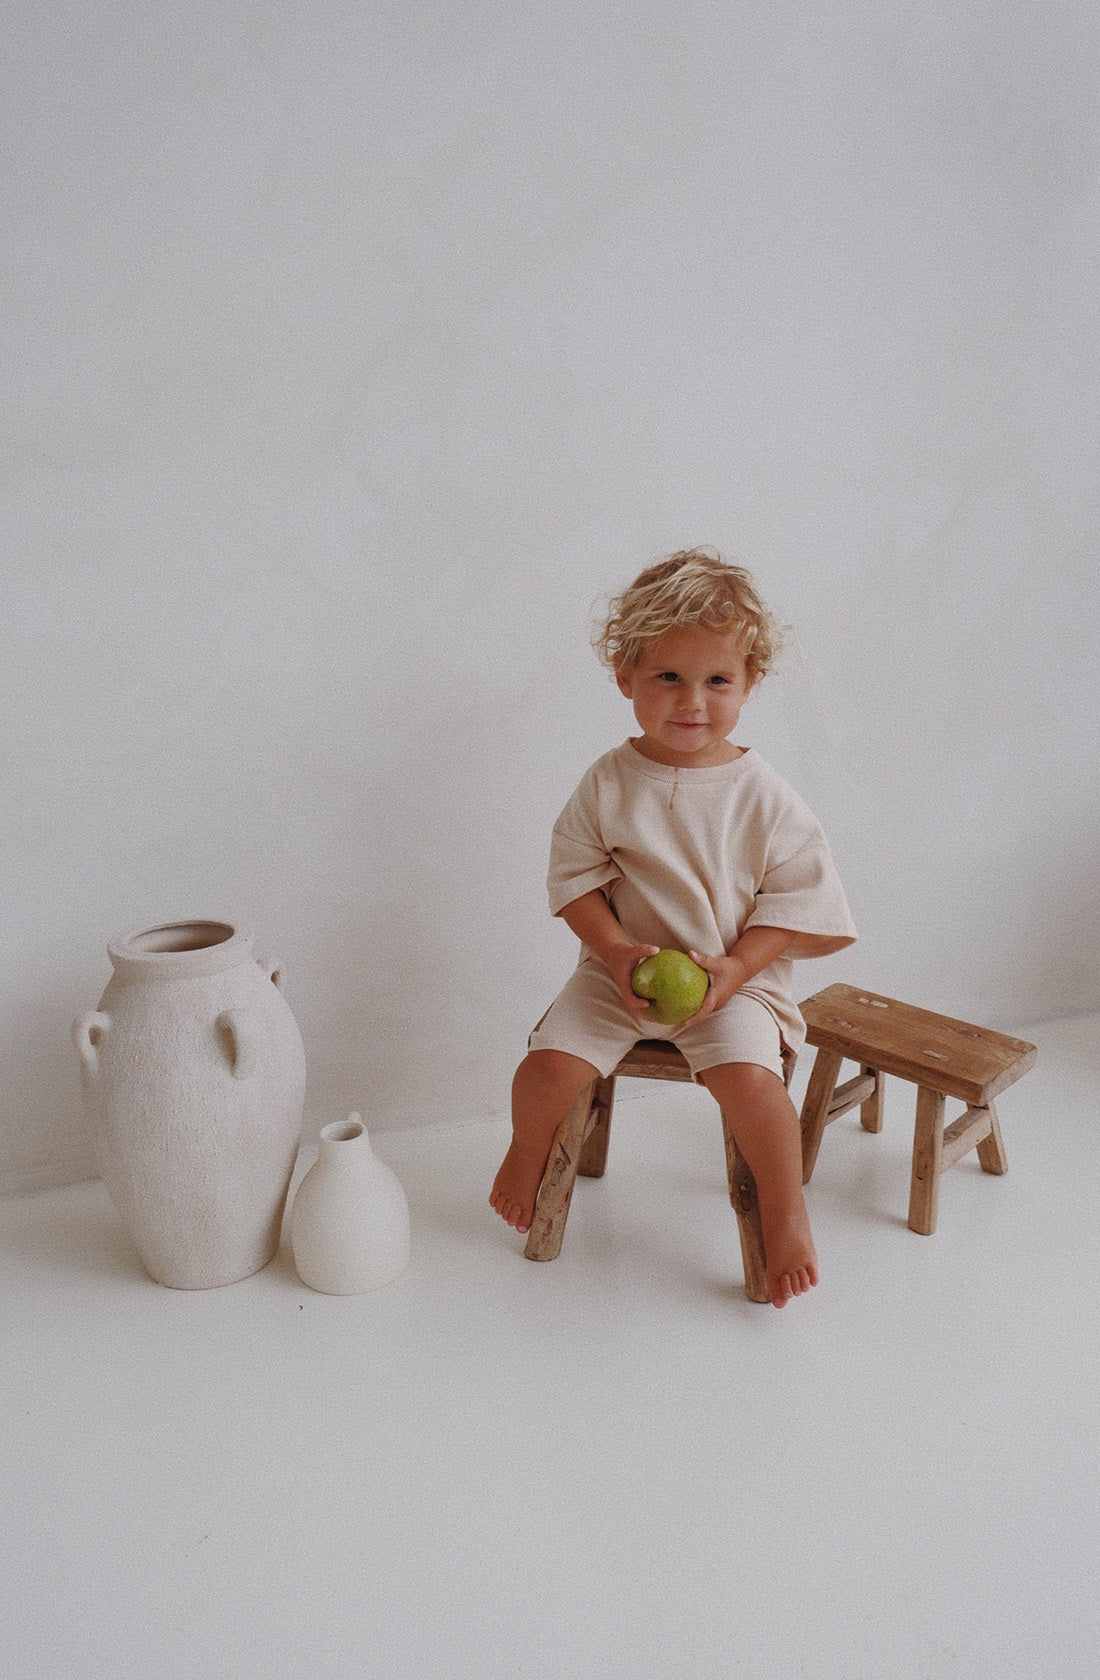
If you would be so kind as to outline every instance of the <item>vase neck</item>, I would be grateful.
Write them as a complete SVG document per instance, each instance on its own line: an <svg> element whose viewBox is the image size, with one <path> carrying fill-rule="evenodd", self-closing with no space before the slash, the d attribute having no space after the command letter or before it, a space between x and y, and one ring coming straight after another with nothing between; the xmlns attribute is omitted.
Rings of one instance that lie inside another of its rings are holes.
<svg viewBox="0 0 1100 1680"><path fill-rule="evenodd" d="M123 978L149 978L176 979L203 976L223 971L252 956L252 936L227 923L210 921L189 921L140 930L108 944L108 953L115 971Z"/></svg>
<svg viewBox="0 0 1100 1680"><path fill-rule="evenodd" d="M319 1158L337 1158L342 1155L353 1155L357 1157L369 1157L372 1153L369 1136L359 1116L354 1115L347 1120L330 1124L322 1129L319 1136Z"/></svg>

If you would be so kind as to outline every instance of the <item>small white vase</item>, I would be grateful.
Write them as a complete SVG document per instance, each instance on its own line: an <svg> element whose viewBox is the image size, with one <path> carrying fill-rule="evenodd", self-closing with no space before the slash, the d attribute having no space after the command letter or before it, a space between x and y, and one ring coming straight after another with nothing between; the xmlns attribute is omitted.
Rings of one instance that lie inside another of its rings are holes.
<svg viewBox="0 0 1100 1680"><path fill-rule="evenodd" d="M408 1266L410 1255L410 1224L408 1203L397 1175L374 1155L368 1134L359 1114L354 1112L347 1121L327 1125L320 1133L318 1159L303 1178L294 1198L291 1216L291 1245L297 1270L303 1282L316 1291L334 1295L350 1295L378 1289L395 1279Z"/></svg>

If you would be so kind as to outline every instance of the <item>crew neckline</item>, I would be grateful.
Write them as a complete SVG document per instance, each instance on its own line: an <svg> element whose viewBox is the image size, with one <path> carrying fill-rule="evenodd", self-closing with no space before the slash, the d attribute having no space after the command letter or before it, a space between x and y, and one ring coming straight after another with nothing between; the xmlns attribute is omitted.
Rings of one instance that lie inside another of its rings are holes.
<svg viewBox="0 0 1100 1680"><path fill-rule="evenodd" d="M638 772L661 782L689 779L699 783L725 780L740 773L743 767L757 756L755 747L744 748L740 757L725 764L695 767L681 767L666 765L650 759L639 750L633 738L628 738L624 745L627 763Z"/></svg>

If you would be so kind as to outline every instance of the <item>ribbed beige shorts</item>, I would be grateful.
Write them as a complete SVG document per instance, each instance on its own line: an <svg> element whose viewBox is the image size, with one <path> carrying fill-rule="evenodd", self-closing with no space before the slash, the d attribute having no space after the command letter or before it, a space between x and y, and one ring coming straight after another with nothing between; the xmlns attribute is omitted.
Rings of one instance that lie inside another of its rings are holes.
<svg viewBox="0 0 1100 1680"><path fill-rule="evenodd" d="M602 962L589 958L582 962L528 1039L530 1051L550 1049L566 1052L589 1062L606 1078L632 1046L642 1038L664 1038L676 1044L696 1078L709 1068L734 1061L758 1064L784 1078L780 1031L775 1017L761 1000L743 993L736 994L730 1002L694 1026L664 1027L633 1017L622 1001L611 973Z"/></svg>

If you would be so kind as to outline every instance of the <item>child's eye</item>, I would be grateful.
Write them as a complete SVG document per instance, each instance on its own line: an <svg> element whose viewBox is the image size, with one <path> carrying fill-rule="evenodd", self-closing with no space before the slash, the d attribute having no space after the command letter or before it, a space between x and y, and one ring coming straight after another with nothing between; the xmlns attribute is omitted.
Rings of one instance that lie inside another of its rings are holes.
<svg viewBox="0 0 1100 1680"><path fill-rule="evenodd" d="M678 677L676 673L669 671L658 673L658 681L664 683L674 683L678 681Z"/></svg>
<svg viewBox="0 0 1100 1680"><path fill-rule="evenodd" d="M711 684L715 686L729 685L729 680L726 676L716 675L710 679Z"/></svg>

